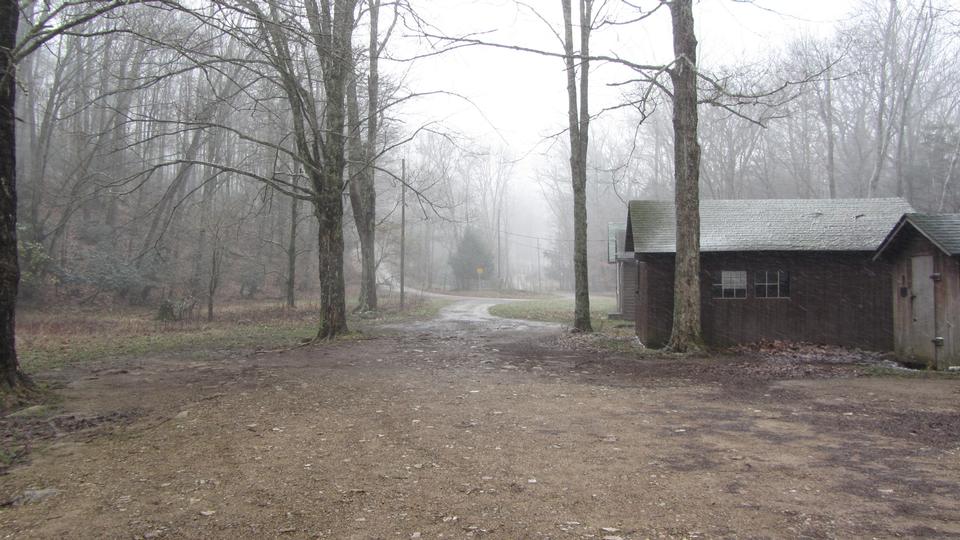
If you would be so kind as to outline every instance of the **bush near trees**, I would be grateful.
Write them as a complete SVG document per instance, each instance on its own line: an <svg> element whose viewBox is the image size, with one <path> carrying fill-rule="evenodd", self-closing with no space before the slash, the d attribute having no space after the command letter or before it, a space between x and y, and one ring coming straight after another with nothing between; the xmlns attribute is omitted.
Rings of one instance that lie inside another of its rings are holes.
<svg viewBox="0 0 960 540"><path fill-rule="evenodd" d="M22 234L17 240L20 271L19 295L24 298L31 299L40 293L46 284L46 277L48 268L52 262L52 258L48 255L42 243L26 240Z"/></svg>
<svg viewBox="0 0 960 540"><path fill-rule="evenodd" d="M464 233L455 251L451 256L449 261L459 289L479 289L482 282L492 278L494 270L492 250L475 230L468 228Z"/></svg>

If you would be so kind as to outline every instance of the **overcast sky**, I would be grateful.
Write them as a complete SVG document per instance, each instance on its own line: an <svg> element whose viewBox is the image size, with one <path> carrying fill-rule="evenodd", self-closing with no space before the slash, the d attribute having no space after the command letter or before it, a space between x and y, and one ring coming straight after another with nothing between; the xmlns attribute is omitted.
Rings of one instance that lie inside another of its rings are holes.
<svg viewBox="0 0 960 540"><path fill-rule="evenodd" d="M565 76L561 59L487 48L474 47L419 61L410 74L409 86L419 90L443 89L468 97L470 102L457 99L433 99L415 114L436 115L464 132L475 134L492 144L503 142L522 154L542 140L544 136L564 127L566 115ZM750 4L731 0L704 0L694 5L701 64L709 66L735 63L764 56L800 33L828 35L854 4L853 0L758 0ZM547 25L527 9L510 0L445 0L426 4L423 16L450 36L487 31L483 39L500 43L517 44L558 52L562 48ZM641 63L662 63L672 59L670 22L667 10L640 25L604 29L594 34L592 48L595 54L614 54ZM619 67L594 64L591 107L594 112L617 102L619 92L605 87L606 83L621 80L630 74ZM555 31L562 32L560 2L553 0L531 0L529 4L551 23Z"/></svg>
<svg viewBox="0 0 960 540"><path fill-rule="evenodd" d="M550 144L546 138L566 128L566 89L562 59L482 47L472 47L417 61L414 65L388 62L384 69L405 74L409 88L419 91L446 90L466 98L430 98L406 110L412 125L427 117L440 122L489 146L504 146L519 162L515 168L514 196L530 195L529 208L536 206L539 192L531 179L544 164L543 154ZM850 13L854 0L758 0L748 3L731 0L705 0L695 3L694 12L701 64L710 67L764 58L799 34L826 36ZM511 0L446 0L421 4L421 15L448 36L484 32L483 40L561 52L563 47L552 32L562 33L560 2L556 0L527 0L552 27L527 8ZM673 59L669 12L665 9L640 25L606 28L593 34L592 54L617 55L638 63L664 63ZM606 86L631 75L620 66L596 64L591 67L591 112L595 112L620 101L620 91ZM427 47L408 38L395 41L401 56ZM539 215L522 227L539 229L545 221ZM527 212L530 217L543 212ZM630 12L619 12L626 19Z"/></svg>

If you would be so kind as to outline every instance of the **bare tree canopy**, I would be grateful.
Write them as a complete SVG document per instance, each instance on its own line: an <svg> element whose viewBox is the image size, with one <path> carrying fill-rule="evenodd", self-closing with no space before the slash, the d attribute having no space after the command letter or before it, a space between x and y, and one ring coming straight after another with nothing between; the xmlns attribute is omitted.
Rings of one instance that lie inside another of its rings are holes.
<svg viewBox="0 0 960 540"><path fill-rule="evenodd" d="M624 221L626 200L674 199L679 213L674 350L698 349L698 199L904 197L917 211L960 212L960 13L945 0L874 0L858 3L839 21L738 57L711 39L713 5L686 2L566 0L552 3L504 2L502 13L464 3L454 15L448 5L402 0L285 0L185 3L157 1L6 2L0 15L0 142L0 366L7 389L24 382L16 354L16 306L120 304L179 313L204 308L209 321L219 317L225 301L277 300L291 312L310 309L320 339L346 333L350 317L374 317L399 282L402 234L405 282L418 290L485 289L573 293L576 305L568 325L584 332L598 326L596 294L612 294L619 277L607 260L608 223ZM469 243L490 249L490 258L469 280L452 262L469 231ZM777 15L776 9L749 2L720 2L725 9ZM693 16L705 34L693 36Z"/></svg>

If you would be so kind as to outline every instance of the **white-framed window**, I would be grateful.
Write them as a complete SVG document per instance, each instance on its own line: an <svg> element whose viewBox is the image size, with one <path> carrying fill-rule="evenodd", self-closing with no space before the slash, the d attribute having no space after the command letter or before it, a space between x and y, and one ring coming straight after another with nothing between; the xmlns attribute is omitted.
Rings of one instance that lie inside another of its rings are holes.
<svg viewBox="0 0 960 540"><path fill-rule="evenodd" d="M712 290L714 298L746 298L747 294L747 271L725 271L720 272L719 281L714 280Z"/></svg>
<svg viewBox="0 0 960 540"><path fill-rule="evenodd" d="M760 298L790 298L790 277L788 271L756 271L754 283L755 291L755 297Z"/></svg>

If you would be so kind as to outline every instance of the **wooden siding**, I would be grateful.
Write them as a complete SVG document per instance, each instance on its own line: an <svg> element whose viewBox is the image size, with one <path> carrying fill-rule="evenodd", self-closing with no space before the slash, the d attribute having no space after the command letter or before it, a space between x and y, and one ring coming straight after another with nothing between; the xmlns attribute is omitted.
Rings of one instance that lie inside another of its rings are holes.
<svg viewBox="0 0 960 540"><path fill-rule="evenodd" d="M618 311L615 318L632 321L635 320L636 312L637 282L637 263L634 261L618 261L619 280Z"/></svg>
<svg viewBox="0 0 960 540"><path fill-rule="evenodd" d="M894 315L894 344L897 357L906 362L944 369L950 366L960 365L960 264L957 259L944 253L911 227L906 227L885 255L894 262L892 296ZM940 274L940 280L932 282L934 306L917 306L913 286L916 280L930 279L928 276L913 276L912 259L925 256L933 257L933 271ZM915 335L914 310L920 308L932 308L935 321L935 333L944 339L943 346L937 347L932 355L917 350L913 344L936 337ZM900 293L904 287L905 296Z"/></svg>
<svg viewBox="0 0 960 540"><path fill-rule="evenodd" d="M701 255L701 290L702 324L705 342L716 347L762 340L786 340L859 347L877 350L890 350L893 346L893 317L890 293L891 267L888 263L871 261L871 252L732 252L728 253L705 253ZM644 278L640 280L637 311L637 333L643 343L655 347L663 346L669 338L672 325L673 299L673 254L665 255L641 255ZM754 289L755 271L790 271L790 298L757 298ZM712 297L712 286L723 270L747 272L747 298L716 299Z"/></svg>
<svg viewBox="0 0 960 540"><path fill-rule="evenodd" d="M643 255L638 261L638 273L636 303L636 333L642 344L651 347L661 347L669 340L672 323L673 297L673 275L674 259L673 254Z"/></svg>
<svg viewBox="0 0 960 540"><path fill-rule="evenodd" d="M937 304L943 311L938 321L940 334L945 340L938 363L942 369L952 366L960 366L960 259L940 254L942 279L939 283Z"/></svg>

